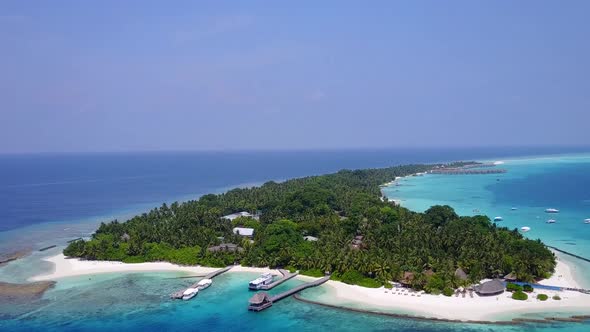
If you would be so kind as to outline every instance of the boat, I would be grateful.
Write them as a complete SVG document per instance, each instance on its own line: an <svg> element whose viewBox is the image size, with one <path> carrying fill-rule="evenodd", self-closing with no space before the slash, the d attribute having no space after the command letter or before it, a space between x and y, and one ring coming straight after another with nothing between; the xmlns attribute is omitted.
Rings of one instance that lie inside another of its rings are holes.
<svg viewBox="0 0 590 332"><path fill-rule="evenodd" d="M556 220L552 219L550 219L545 222L549 224L556 223Z"/></svg>
<svg viewBox="0 0 590 332"><path fill-rule="evenodd" d="M197 287L200 291L201 290L208 288L212 283L212 280L210 279L202 279L197 283Z"/></svg>
<svg viewBox="0 0 590 332"><path fill-rule="evenodd" d="M544 211L547 213L559 213L559 210L554 208L549 208Z"/></svg>
<svg viewBox="0 0 590 332"><path fill-rule="evenodd" d="M257 290L261 288L263 286L272 283L273 279L273 275L270 273L264 273L259 277L249 282L249 289Z"/></svg>
<svg viewBox="0 0 590 332"><path fill-rule="evenodd" d="M531 228L527 226L523 226L522 228L521 226L521 230L522 232L526 232L530 231Z"/></svg>
<svg viewBox="0 0 590 332"><path fill-rule="evenodd" d="M512 207L511 210L514 211L518 209L516 207Z"/></svg>
<svg viewBox="0 0 590 332"><path fill-rule="evenodd" d="M189 288L183 292L182 296L182 300L189 300L191 299L198 294L199 289L197 288Z"/></svg>
<svg viewBox="0 0 590 332"><path fill-rule="evenodd" d="M504 219L500 216L498 216L494 218L494 222L502 221Z"/></svg>
<svg viewBox="0 0 590 332"><path fill-rule="evenodd" d="M590 224L590 218L586 219L584 221L585 224Z"/></svg>

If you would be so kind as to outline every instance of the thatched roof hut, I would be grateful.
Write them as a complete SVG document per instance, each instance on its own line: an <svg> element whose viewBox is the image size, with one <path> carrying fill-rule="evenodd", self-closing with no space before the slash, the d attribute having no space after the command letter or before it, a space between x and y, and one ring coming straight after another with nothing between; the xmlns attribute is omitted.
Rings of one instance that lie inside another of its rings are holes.
<svg viewBox="0 0 590 332"><path fill-rule="evenodd" d="M488 281L475 287L475 291L481 296L488 296L495 295L503 293L505 288L503 283L499 280L497 279L493 279L495 280Z"/></svg>
<svg viewBox="0 0 590 332"><path fill-rule="evenodd" d="M405 285L410 285L414 278L414 273L412 272L406 272L408 271L404 272L402 279L401 278L400 283L404 284Z"/></svg>
<svg viewBox="0 0 590 332"><path fill-rule="evenodd" d="M460 268L457 268L454 274L454 276L460 280L466 280L468 279L468 275Z"/></svg>
<svg viewBox="0 0 590 332"><path fill-rule="evenodd" d="M252 305L258 305L262 304L266 302L270 302L270 298L267 292L260 292L251 297L249 301L249 303Z"/></svg>
<svg viewBox="0 0 590 332"><path fill-rule="evenodd" d="M517 279L516 274L512 272L504 276L504 280L509 281L516 281Z"/></svg>

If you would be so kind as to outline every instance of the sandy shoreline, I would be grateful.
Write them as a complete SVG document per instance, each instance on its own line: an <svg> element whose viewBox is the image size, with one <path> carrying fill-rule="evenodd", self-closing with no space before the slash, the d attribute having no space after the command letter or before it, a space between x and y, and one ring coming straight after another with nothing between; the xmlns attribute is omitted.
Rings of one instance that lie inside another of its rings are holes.
<svg viewBox="0 0 590 332"><path fill-rule="evenodd" d="M533 293L529 294L529 299L525 301L518 301L511 299L511 293L505 292L497 296L485 297L480 297L474 294L474 298L458 296L447 297L442 295L414 294L405 291L387 290L383 288L373 289L350 285L331 280L326 283L327 292L318 296L308 295L302 297L319 302L329 304L382 312L465 321L471 320L492 321L505 321L507 316L517 317L530 313L552 313L581 312L590 313L590 295L572 291L557 291L536 289ZM578 283L573 278L570 267L563 262L558 260L556 271L551 278L544 280L539 283L545 285L568 287L577 287ZM537 294L547 294L550 298L546 301L540 301L536 299ZM552 295L559 295L562 300L552 300Z"/></svg>
<svg viewBox="0 0 590 332"><path fill-rule="evenodd" d="M520 316L527 313L548 312L561 312L590 313L590 295L572 291L535 290L526 301L517 301L510 298L510 293L506 292L498 296L484 297L447 297L442 295L414 294L406 292L361 287L330 280L322 287L327 291L318 293L309 290L301 297L326 304L384 312L457 320L485 320L489 321L504 320L507 315ZM107 273L148 272L177 271L198 274L205 274L217 270L217 268L194 266L181 266L164 262L130 264L107 261L90 261L67 258L60 254L44 259L56 265L54 271L48 274L33 277L29 281L38 281L53 280L67 277ZM551 278L544 280L539 284L566 287L579 287L574 278L571 267L558 258L555 274ZM278 271L273 269L236 266L229 272L247 272L260 273L269 272L279 275ZM544 302L536 299L538 293L548 294L550 299ZM296 277L306 281L317 279L305 276ZM563 300L554 300L550 298L558 294Z"/></svg>

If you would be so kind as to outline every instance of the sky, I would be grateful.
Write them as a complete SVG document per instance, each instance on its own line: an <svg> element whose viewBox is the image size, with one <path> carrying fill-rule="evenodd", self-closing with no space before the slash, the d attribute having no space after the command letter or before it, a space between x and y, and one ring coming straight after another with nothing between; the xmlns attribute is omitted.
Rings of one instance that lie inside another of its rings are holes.
<svg viewBox="0 0 590 332"><path fill-rule="evenodd" d="M0 0L0 153L43 152L169 150L268 150L354 148L558 145L590 145L590 36L590 1L292 1L72 1L22 1Z"/></svg>

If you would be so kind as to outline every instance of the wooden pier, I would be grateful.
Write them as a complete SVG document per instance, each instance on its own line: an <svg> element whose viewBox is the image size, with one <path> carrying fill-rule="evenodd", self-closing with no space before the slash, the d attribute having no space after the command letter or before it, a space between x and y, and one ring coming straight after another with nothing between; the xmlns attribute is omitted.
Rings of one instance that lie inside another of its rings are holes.
<svg viewBox="0 0 590 332"><path fill-rule="evenodd" d="M330 279L330 274L324 277L317 280L300 285L289 290L278 294L271 297L265 292L260 292L253 296L249 301L248 310L257 311L255 312L261 311L273 305L273 303L277 302L281 300L299 292L305 289L318 286L326 282Z"/></svg>
<svg viewBox="0 0 590 332"><path fill-rule="evenodd" d="M299 274L298 270L294 273L290 273L289 271L283 269L279 269L279 271L283 276L283 277L271 283L272 284L264 285L260 286L260 290L269 290L293 278Z"/></svg>
<svg viewBox="0 0 590 332"><path fill-rule="evenodd" d="M203 279L211 279L221 274L230 270L234 266L228 266L228 267L214 271L206 275ZM173 299L181 299L186 289L182 289L184 290L181 290L171 294L170 297ZM197 288L198 284L198 282L197 282L192 285L188 288Z"/></svg>

